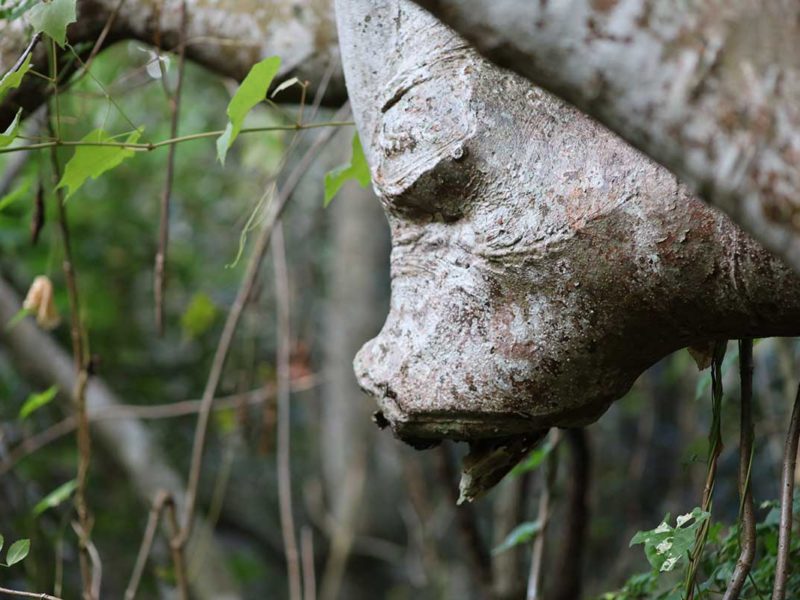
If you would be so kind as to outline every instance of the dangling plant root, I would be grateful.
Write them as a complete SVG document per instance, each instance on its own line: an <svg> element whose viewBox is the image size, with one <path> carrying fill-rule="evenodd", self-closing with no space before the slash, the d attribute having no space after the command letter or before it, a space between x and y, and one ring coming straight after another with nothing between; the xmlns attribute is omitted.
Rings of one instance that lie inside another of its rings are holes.
<svg viewBox="0 0 800 600"><path fill-rule="evenodd" d="M740 539L741 547L740 554L723 600L737 600L743 588L751 569L754 559L756 547L756 531L754 507L750 483L750 475L752 462L754 433L752 417L752 409L753 341L748 339L739 341L739 356L741 391L740 443L738 484L740 497Z"/></svg>
<svg viewBox="0 0 800 600"><path fill-rule="evenodd" d="M772 596L772 600L784 600L786 596L786 585L789 572L789 558L791 539L794 481L798 449L798 440L800 436L800 388L799 386L793 409L786 441L783 464L781 492L781 508L775 577Z"/></svg>

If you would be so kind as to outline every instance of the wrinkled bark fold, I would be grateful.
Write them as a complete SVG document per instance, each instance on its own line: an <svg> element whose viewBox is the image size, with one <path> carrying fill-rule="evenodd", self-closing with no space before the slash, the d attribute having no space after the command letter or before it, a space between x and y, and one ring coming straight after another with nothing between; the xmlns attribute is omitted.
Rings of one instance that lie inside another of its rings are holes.
<svg viewBox="0 0 800 600"><path fill-rule="evenodd" d="M596 420L614 400L622 396L642 371L673 350L710 340L800 333L800 280L779 260L771 256L727 218L694 197L669 173L593 121L522 79L489 63L453 32L408 0L339 0L336 5L341 52L354 115L372 171L374 185L388 214L393 237L391 310L381 334L362 349L354 364L363 388L378 398L384 416L399 436L421 447L443 437L471 440L527 434L553 426L578 427Z"/></svg>
<svg viewBox="0 0 800 600"><path fill-rule="evenodd" d="M513 70L590 114L638 148L673 171L711 204L720 208L761 243L800 272L800 90L800 5L794 2L735 0L694 0L679 3L656 0L577 0L561 2L518 0L416 0L499 65Z"/></svg>

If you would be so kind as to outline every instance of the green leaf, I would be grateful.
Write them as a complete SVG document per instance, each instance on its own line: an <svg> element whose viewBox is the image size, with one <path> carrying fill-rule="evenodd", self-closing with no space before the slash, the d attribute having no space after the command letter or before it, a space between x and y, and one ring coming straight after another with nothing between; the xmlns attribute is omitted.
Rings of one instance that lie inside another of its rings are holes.
<svg viewBox="0 0 800 600"><path fill-rule="evenodd" d="M6 560L7 566L11 566L23 560L28 555L30 548L30 539L21 539L13 543L9 548Z"/></svg>
<svg viewBox="0 0 800 600"><path fill-rule="evenodd" d="M0 549L1 551L4 545L4 538L1 533L0 536Z"/></svg>
<svg viewBox="0 0 800 600"><path fill-rule="evenodd" d="M118 166L126 159L134 155L134 150L118 146L99 146L87 145L77 147L75 152L71 159L67 162L63 176L58 184L57 188L68 187L67 198L71 197L85 182L89 177L96 179L104 173ZM81 141L92 143L104 143L113 141L112 137L101 129L96 129L85 136ZM141 129L131 133L124 142L131 144L136 143L141 135Z"/></svg>
<svg viewBox="0 0 800 600"><path fill-rule="evenodd" d="M267 91L279 69L281 62L279 57L269 57L254 65L237 90L227 108L227 114L229 118L229 122L224 132L217 140L217 152L220 162L224 165L227 153L240 132L246 115L258 104L266 98Z"/></svg>
<svg viewBox="0 0 800 600"><path fill-rule="evenodd" d="M516 527L509 533L501 544L492 550L492 554L499 554L515 546L529 541L536 537L541 530L541 523L537 520L522 523Z"/></svg>
<svg viewBox="0 0 800 600"><path fill-rule="evenodd" d="M0 199L0 213L9 206L24 196L30 188L30 180L28 180L11 192Z"/></svg>
<svg viewBox="0 0 800 600"><path fill-rule="evenodd" d="M0 100L2 100L3 96L9 91L19 87L25 74L30 70L32 54L28 54L22 65L15 71L6 73L0 81Z"/></svg>
<svg viewBox="0 0 800 600"><path fill-rule="evenodd" d="M28 309L22 308L9 320L5 327L5 331L10 331L20 322L26 317L33 314L33 311Z"/></svg>
<svg viewBox="0 0 800 600"><path fill-rule="evenodd" d="M696 507L692 512L678 517L676 527L669 526L670 514L666 515L663 521L656 529L637 532L631 541L630 546L643 543L646 556L652 567L658 572L668 572L674 570L676 566L688 560L695 547L698 530L711 515Z"/></svg>
<svg viewBox="0 0 800 600"><path fill-rule="evenodd" d="M554 446L553 445L549 438L546 442L531 452L526 459L513 468L510 474L514 476L527 472L535 470L540 466L551 452Z"/></svg>
<svg viewBox="0 0 800 600"><path fill-rule="evenodd" d="M31 394L24 403L20 410L19 417L21 420L26 418L35 411L51 402L55 397L58 391L58 386L54 385L46 390L35 394Z"/></svg>
<svg viewBox="0 0 800 600"><path fill-rule="evenodd" d="M355 179L363 189L370 183L371 178L368 164L366 160L360 140L356 131L352 141L352 155L349 163L340 166L326 173L324 181L325 196L324 205L326 208L345 182L351 179Z"/></svg>
<svg viewBox="0 0 800 600"><path fill-rule="evenodd" d="M0 148L8 146L16 137L20 126L20 122L22 111L21 107L17 112L14 119L4 133L0 133Z"/></svg>
<svg viewBox="0 0 800 600"><path fill-rule="evenodd" d="M28 13L28 18L36 33L43 32L54 40L63 48L66 41L66 30L68 25L76 21L76 0L44 0L39 4L33 7Z"/></svg>
<svg viewBox="0 0 800 600"><path fill-rule="evenodd" d="M4 20L9 22L15 20L21 16L40 0L20 0L17 2L12 2L9 7L3 7L4 2L0 0L0 19Z"/></svg>
<svg viewBox="0 0 800 600"><path fill-rule="evenodd" d="M32 512L34 516L38 516L47 510L58 506L69 498L77 487L77 480L73 479L66 482L51 492L35 505Z"/></svg>
<svg viewBox="0 0 800 600"><path fill-rule="evenodd" d="M182 316L181 321L182 327L187 337L196 338L206 332L213 323L217 315L217 309L213 302L207 294L201 292L195 294L186 310Z"/></svg>

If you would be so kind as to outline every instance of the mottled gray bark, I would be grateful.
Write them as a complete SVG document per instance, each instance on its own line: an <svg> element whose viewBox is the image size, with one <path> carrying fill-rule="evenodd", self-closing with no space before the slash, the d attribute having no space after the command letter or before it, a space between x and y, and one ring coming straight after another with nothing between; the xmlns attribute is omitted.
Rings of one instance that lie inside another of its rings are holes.
<svg viewBox="0 0 800 600"><path fill-rule="evenodd" d="M673 176L594 122L517 76L496 68L469 48L468 44L414 4L404 0L338 0L337 17L345 74L357 124L372 170L374 184L388 214L393 236L391 310L381 334L362 349L354 365L363 388L378 398L383 414L399 436L422 445L441 437L471 440L527 433L555 426L579 426L596 420L645 368L674 350L710 339L797 334L800 330L800 280L725 217L691 195Z"/></svg>
<svg viewBox="0 0 800 600"><path fill-rule="evenodd" d="M678 175L708 202L719 207L760 242L788 262L796 271L800 270L800 62L800 6L796 2L736 0L692 0L685 2L664 2L660 0L572 0L568 1L494 0L418 0L499 65L510 68L579 107Z"/></svg>
<svg viewBox="0 0 800 600"><path fill-rule="evenodd" d="M340 104L346 97L340 68L336 33L330 0L302 0L264 3L258 0L187 0L187 57L219 74L238 79L243 78L254 63L264 57L276 55L282 58L282 68L277 81L293 75L309 82L312 95L328 69L332 69L332 78L326 93L327 103ZM78 20L68 30L68 39L73 46L88 42L93 44L120 4L107 38L107 44L130 38L171 51L179 44L182 0L77 0ZM46 82L36 77L27 77L19 91L8 96L0 105L0 129L10 122L20 105L29 111L42 103L47 96ZM12 67L28 44L30 39L24 18L10 23L0 20L0 76ZM45 44L40 43L34 52L35 66L41 72L47 72ZM279 99L291 101L293 91L290 87Z"/></svg>
<svg viewBox="0 0 800 600"><path fill-rule="evenodd" d="M70 413L73 409L70 392L75 387L76 376L72 359L52 338L37 327L31 318L25 319L10 329L5 326L20 310L21 302L9 285L0 278L0 343L19 370L32 380L46 386L55 385L63 392L59 396ZM135 418L125 419L99 420L92 423L92 432L99 438L104 448L122 468L142 501L149 507L158 491L163 490L171 492L179 506L183 506L185 493L180 476L167 464L146 428ZM234 600L241 595L225 565L224 554L214 541L211 529L206 522L198 519L188 546L188 555L195 558L200 564L190 564L192 576L190 581L193 597L205 600ZM122 403L100 377L92 377L86 391L86 407L89 415L107 410ZM114 581L123 581L130 573L113 573Z"/></svg>

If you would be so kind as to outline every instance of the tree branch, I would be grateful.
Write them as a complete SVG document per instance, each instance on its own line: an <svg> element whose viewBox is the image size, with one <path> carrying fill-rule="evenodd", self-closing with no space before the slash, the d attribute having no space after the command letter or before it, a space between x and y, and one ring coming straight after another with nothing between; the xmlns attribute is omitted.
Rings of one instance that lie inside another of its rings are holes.
<svg viewBox="0 0 800 600"><path fill-rule="evenodd" d="M218 74L240 80L246 75L252 65L264 57L276 55L282 58L282 67L275 82L294 76L310 82L310 90L314 91L331 65L336 67L324 101L330 105L339 105L347 98L340 70L336 35L331 2L324 0L303 0L265 5L259 0L223 0L211 3L200 0L187 0L186 57ZM68 38L73 47L85 42L94 42L104 35L104 47L123 40L136 40L170 50L180 48L181 0L127 0L122 4L117 0L77 0L78 21L68 28ZM28 113L44 102L47 95L47 82L34 77L26 77L22 86L0 102L0 130L4 130L21 106ZM15 64L30 42L23 18L10 23L0 22L0 77ZM33 67L39 71L46 72L46 53L41 44L33 52ZM288 89L279 98L285 102L298 101L298 90ZM90 44L86 55L93 52Z"/></svg>
<svg viewBox="0 0 800 600"><path fill-rule="evenodd" d="M569 2L537 2L525 0L415 0L473 44L482 54L574 104L678 175L712 205L717 206L765 246L800 272L800 177L796 174L800 147L800 65L797 61L800 7L796 3L735 1L686 2L668 6L658 0L577 0Z"/></svg>

